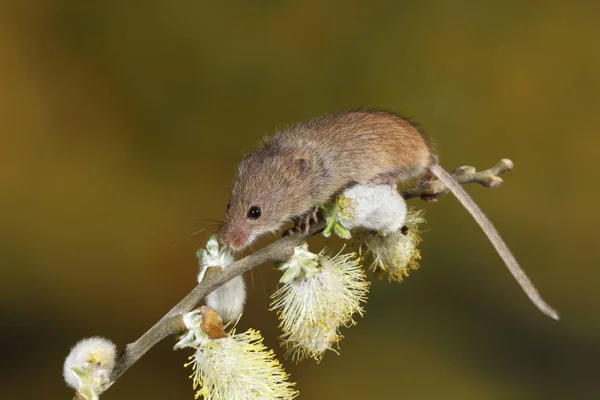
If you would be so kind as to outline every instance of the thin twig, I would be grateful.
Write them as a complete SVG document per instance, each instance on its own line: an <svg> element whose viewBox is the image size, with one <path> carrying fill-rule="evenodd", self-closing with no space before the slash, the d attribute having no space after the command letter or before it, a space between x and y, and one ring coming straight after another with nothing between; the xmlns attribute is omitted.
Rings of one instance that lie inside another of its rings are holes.
<svg viewBox="0 0 600 400"><path fill-rule="evenodd" d="M457 182L462 184L471 183L479 183L487 187L497 187L504 182L498 175L503 173L512 169L514 165L510 159L502 159L494 166L486 170L477 172L475 168L471 166L463 166L456 168L452 175ZM407 200L415 197L430 196L433 198L438 195L447 193L448 189L441 181L437 180L431 182L423 181L418 182L415 187L402 191L401 195Z"/></svg>
<svg viewBox="0 0 600 400"><path fill-rule="evenodd" d="M115 381L153 346L168 336L180 333L185 329L182 320L182 314L189 312L196 307L201 300L218 287L235 277L257 266L268 262L279 261L284 261L290 258L293 253L293 248L323 228L321 225L317 224L307 233L284 237L246 257L235 262L224 269L206 275L202 282L197 286L151 328L136 341L127 345L117 360L110 380Z"/></svg>
<svg viewBox="0 0 600 400"><path fill-rule="evenodd" d="M324 227L324 221L312 226L308 233L297 233L293 235L283 237L275 242L235 262L224 269L219 269L206 275L201 283L197 286L153 326L136 341L127 345L118 358L111 377L112 383L117 380L136 362L155 345L166 337L183 332L185 328L182 319L182 315L194 309L203 298L221 285L251 269L267 262L284 261L291 257L294 247L302 243L308 238L321 232ZM454 178L461 184L476 182L488 187L498 187L503 181L498 175L513 168L512 160L504 159L493 167L477 173L475 168L468 166L458 167L453 174ZM401 192L402 196L406 199L422 196L435 196L447 193L448 189L438 180L430 182L421 182L414 187ZM80 400L76 393L72 400Z"/></svg>

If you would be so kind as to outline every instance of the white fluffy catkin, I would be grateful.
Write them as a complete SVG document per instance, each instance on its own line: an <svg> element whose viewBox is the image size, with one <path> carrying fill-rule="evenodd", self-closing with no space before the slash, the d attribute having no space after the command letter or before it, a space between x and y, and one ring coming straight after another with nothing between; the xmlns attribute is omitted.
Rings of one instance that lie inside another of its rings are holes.
<svg viewBox="0 0 600 400"><path fill-rule="evenodd" d="M205 299L206 304L217 312L225 322L233 321L237 320L242 313L246 298L246 293L245 284L242 276L237 276L216 289L208 295ZM203 279L207 269L211 267L218 267L224 270L235 260L228 247L220 245L216 236L211 236L208 241L204 249L199 250L197 253L199 264L198 282L200 283Z"/></svg>
<svg viewBox="0 0 600 400"><path fill-rule="evenodd" d="M359 185L357 184L347 189L343 192L341 201L342 209L339 215L339 221L346 228L350 230L358 227L379 232L383 234L394 232L403 227L405 221L407 210L406 203L403 197L388 185Z"/></svg>
<svg viewBox="0 0 600 400"><path fill-rule="evenodd" d="M87 398L95 398L110 385L110 375L115 366L116 356L116 345L107 339L99 337L92 337L86 339L80 340L72 349L65 361L63 368L63 375L67 385L79 392Z"/></svg>
<svg viewBox="0 0 600 400"><path fill-rule="evenodd" d="M224 322L235 321L237 320L243 311L246 297L246 290L244 281L242 275L235 277L210 293L206 298L206 304L217 312L222 318Z"/></svg>

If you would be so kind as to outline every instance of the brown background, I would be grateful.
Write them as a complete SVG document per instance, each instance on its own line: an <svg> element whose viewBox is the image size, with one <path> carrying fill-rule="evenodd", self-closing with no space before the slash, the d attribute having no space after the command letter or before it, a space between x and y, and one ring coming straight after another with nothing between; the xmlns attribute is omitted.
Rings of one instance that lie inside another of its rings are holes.
<svg viewBox="0 0 600 400"><path fill-rule="evenodd" d="M524 296L474 223L451 197L427 206L428 224L424 235L422 268L402 284L374 283L365 316L355 328L344 330L340 357L329 352L321 364L283 362L299 385L302 399L593 399L600 398L600 271L598 267L598 156L600 117L600 1L401 2L397 1L210 1L4 0L0 8L0 198L1 398L71 399L61 377L62 363L71 345L83 336L104 335L121 346L139 336L195 285L195 251L207 235L187 236L196 230L213 227L223 213L236 164L260 137L299 120L350 107L382 107L398 110L423 124L438 144L444 165L451 169L466 162L484 168L507 156L517 164L500 189L468 188L492 218L543 295L564 317L559 324L541 315ZM105 399L193 399L185 351L172 352L173 339L154 348L106 394ZM276 347L276 317L265 309L278 277L270 265L248 274L249 304L239 329L260 328L269 346Z"/></svg>

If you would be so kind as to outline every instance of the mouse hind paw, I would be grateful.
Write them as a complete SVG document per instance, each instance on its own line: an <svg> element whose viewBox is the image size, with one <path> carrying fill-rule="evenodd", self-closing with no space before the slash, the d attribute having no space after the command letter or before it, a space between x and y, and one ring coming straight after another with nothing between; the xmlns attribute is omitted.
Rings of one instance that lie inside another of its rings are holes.
<svg viewBox="0 0 600 400"><path fill-rule="evenodd" d="M427 187L431 190L431 185L435 178L435 176L432 171L428 171L425 176L417 181L416 186L419 187ZM437 202L439 194L429 193L424 193L419 196L422 200L429 202Z"/></svg>
<svg viewBox="0 0 600 400"><path fill-rule="evenodd" d="M397 189L398 175L393 172L389 172L377 176L368 183L370 185L388 185L392 193L397 193Z"/></svg>

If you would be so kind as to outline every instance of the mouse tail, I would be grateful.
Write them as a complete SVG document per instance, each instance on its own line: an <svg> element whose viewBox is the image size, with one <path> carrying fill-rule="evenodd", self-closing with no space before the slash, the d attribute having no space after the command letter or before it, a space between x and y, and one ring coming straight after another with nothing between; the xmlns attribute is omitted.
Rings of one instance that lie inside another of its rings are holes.
<svg viewBox="0 0 600 400"><path fill-rule="evenodd" d="M485 233L513 276L530 299L543 313L556 320L559 320L558 313L543 300L531 281L524 272L508 247L492 223L464 189L452 176L437 163L434 163L430 168L431 172L445 185L472 216Z"/></svg>

